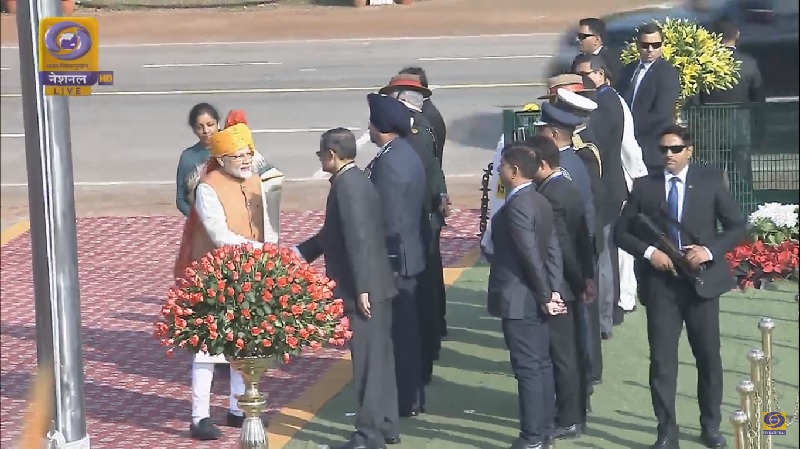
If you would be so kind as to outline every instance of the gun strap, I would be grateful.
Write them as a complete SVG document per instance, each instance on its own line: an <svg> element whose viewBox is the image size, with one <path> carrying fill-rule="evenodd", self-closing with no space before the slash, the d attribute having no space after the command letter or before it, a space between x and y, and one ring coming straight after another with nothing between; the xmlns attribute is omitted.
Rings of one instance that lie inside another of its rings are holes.
<svg viewBox="0 0 801 449"><path fill-rule="evenodd" d="M678 226L680 232L688 236L693 244L698 245L702 245L699 237L695 234L690 231L684 224L677 220L673 218L670 214L665 211L661 214L665 217L664 218L672 224Z"/></svg>

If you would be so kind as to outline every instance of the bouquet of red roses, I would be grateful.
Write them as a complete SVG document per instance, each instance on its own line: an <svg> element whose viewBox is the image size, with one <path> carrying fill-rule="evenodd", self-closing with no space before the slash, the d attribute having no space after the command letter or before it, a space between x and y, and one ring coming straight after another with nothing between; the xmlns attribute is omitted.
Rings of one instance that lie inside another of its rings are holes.
<svg viewBox="0 0 801 449"><path fill-rule="evenodd" d="M156 323L155 336L161 340L169 357L176 347L185 348L194 353L202 351L214 355L221 354L229 358L280 356L285 364L304 350L318 350L325 344L343 346L351 335L341 299L333 298L334 282L321 274L290 250L269 244L254 248L250 245L226 246L209 253L186 269L183 277L177 279L176 286L169 289L165 303L161 309L162 319Z"/></svg>

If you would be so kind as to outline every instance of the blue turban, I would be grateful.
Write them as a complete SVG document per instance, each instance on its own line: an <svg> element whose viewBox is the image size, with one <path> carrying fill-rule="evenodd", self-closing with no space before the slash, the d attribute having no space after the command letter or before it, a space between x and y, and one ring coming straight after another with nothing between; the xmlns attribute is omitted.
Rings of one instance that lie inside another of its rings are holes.
<svg viewBox="0 0 801 449"><path fill-rule="evenodd" d="M367 97L370 113L369 121L380 133L395 133L402 137L407 136L411 131L411 114L408 108L401 102L395 98L384 95L374 93L370 93Z"/></svg>

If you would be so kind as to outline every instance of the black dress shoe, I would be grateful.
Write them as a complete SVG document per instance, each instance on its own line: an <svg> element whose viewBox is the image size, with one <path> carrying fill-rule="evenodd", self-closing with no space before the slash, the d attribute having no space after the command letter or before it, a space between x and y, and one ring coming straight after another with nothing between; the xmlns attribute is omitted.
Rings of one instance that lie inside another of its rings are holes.
<svg viewBox="0 0 801 449"><path fill-rule="evenodd" d="M676 437L664 435L659 435L656 441L649 449L679 449L679 445L678 440Z"/></svg>
<svg viewBox="0 0 801 449"><path fill-rule="evenodd" d="M527 443L526 441L518 439L509 449L550 449L551 445L549 442L545 441L538 443Z"/></svg>
<svg viewBox="0 0 801 449"><path fill-rule="evenodd" d="M602 384L603 382L601 377L599 377L591 380L591 384L594 386Z"/></svg>
<svg viewBox="0 0 801 449"><path fill-rule="evenodd" d="M245 415L237 415L229 411L226 417L226 427L241 428L243 424L245 419ZM269 425L266 416L262 415L261 418L263 424L265 428Z"/></svg>
<svg viewBox="0 0 801 449"><path fill-rule="evenodd" d="M625 311L621 308L618 305L614 307L612 320L613 326L617 326L622 325L625 319Z"/></svg>
<svg viewBox="0 0 801 449"><path fill-rule="evenodd" d="M722 448L726 447L726 441L724 437L719 430L715 429L703 429L700 436L701 440L705 446L711 449Z"/></svg>
<svg viewBox="0 0 801 449"><path fill-rule="evenodd" d="M385 444L390 445L400 444L401 440L400 436L397 436L393 437L388 437L384 439Z"/></svg>
<svg viewBox="0 0 801 449"><path fill-rule="evenodd" d="M558 427L554 432L553 437L556 439L571 439L580 437L582 433L582 428L580 424L575 424L565 427Z"/></svg>
<svg viewBox="0 0 801 449"><path fill-rule="evenodd" d="M612 330L607 332L601 332L601 339L604 340L608 340L612 338L613 336Z"/></svg>
<svg viewBox="0 0 801 449"><path fill-rule="evenodd" d="M190 426L190 434L193 439L204 441L216 440L221 437L221 432L211 420L210 418L203 418L196 426L193 422Z"/></svg>

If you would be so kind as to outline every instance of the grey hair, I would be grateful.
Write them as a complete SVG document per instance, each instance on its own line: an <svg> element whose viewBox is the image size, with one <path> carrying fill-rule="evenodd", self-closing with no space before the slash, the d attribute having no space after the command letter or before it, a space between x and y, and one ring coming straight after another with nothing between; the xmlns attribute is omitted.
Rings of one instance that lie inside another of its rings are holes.
<svg viewBox="0 0 801 449"><path fill-rule="evenodd" d="M424 102L424 97L422 93L416 91L410 90L400 90L395 93L395 98L408 104L415 108L421 110L423 106Z"/></svg>

